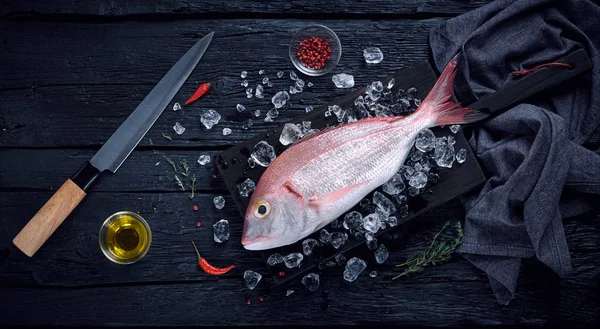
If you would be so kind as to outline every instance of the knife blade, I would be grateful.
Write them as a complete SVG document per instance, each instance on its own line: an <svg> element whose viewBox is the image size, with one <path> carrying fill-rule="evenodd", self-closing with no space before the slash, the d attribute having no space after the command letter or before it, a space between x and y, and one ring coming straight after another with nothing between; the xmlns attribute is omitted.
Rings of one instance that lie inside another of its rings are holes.
<svg viewBox="0 0 600 329"><path fill-rule="evenodd" d="M107 171L115 173L131 153L155 122L182 86L203 56L213 37L214 31L200 40L185 53L171 68L122 124L118 128L91 159L85 163L72 177L65 182L23 228L13 240L13 244L27 256L32 257L83 199L86 195L86 191L101 173Z"/></svg>

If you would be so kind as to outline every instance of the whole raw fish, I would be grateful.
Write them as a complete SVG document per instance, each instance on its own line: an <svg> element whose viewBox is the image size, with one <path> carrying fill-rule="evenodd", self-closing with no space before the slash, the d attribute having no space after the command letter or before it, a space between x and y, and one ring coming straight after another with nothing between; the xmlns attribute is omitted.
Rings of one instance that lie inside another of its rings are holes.
<svg viewBox="0 0 600 329"><path fill-rule="evenodd" d="M290 147L275 159L262 175L251 198L245 216L242 243L247 250L263 250L291 244L309 235L344 214L375 189L391 179L403 164L420 130L436 126L474 122L478 117L477 113L466 108L457 108L458 104L448 101L452 95L458 55L449 63L426 98L413 114L402 117L383 117L369 118L331 128L306 137Z"/></svg>

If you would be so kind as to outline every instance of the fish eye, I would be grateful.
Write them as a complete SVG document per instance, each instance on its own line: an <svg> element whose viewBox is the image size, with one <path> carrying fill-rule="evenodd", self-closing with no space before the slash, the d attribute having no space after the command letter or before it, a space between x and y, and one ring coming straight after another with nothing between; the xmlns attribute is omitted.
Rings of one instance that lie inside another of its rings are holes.
<svg viewBox="0 0 600 329"><path fill-rule="evenodd" d="M263 219L267 217L270 213L271 211L271 207L269 203L263 200L260 200L255 203L253 208L254 210L254 215L256 218Z"/></svg>

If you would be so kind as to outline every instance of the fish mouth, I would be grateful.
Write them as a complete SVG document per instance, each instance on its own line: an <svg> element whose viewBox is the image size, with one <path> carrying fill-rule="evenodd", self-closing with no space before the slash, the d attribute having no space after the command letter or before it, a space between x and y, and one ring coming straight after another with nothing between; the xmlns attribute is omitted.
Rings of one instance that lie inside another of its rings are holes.
<svg viewBox="0 0 600 329"><path fill-rule="evenodd" d="M272 248L272 244L268 242L273 239L266 237L268 236L259 236L251 239L243 238L241 242L245 249L250 250L263 250Z"/></svg>

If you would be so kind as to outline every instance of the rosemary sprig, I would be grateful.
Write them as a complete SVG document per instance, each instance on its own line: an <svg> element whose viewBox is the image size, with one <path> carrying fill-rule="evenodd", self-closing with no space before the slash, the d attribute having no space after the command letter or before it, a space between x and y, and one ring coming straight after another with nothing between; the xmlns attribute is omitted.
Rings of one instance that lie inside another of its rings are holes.
<svg viewBox="0 0 600 329"><path fill-rule="evenodd" d="M182 190L183 191L185 191L185 188L183 183L179 177L180 176L175 175L175 179L177 184Z"/></svg>
<svg viewBox="0 0 600 329"><path fill-rule="evenodd" d="M164 158L173 168L176 173L177 171L177 167L174 161L173 161L168 157L164 157Z"/></svg>
<svg viewBox="0 0 600 329"><path fill-rule="evenodd" d="M413 255L404 263L396 265L396 267L406 266L403 272L392 279L393 280L412 273L416 273L424 271L426 266L439 264L448 261L458 245L463 234L462 226L459 221L454 225L457 235L453 238L449 240L436 242L439 236L449 224L447 221L440 231L435 234L431 243L427 249Z"/></svg>
<svg viewBox="0 0 600 329"><path fill-rule="evenodd" d="M168 140L172 140L173 139L169 136L161 132L162 136L163 137Z"/></svg>
<svg viewBox="0 0 600 329"><path fill-rule="evenodd" d="M195 194L195 187L196 177L194 173L191 179L191 191L189 195L191 200L193 198Z"/></svg>
<svg viewBox="0 0 600 329"><path fill-rule="evenodd" d="M181 158L180 163L185 171L181 173L181 174L187 177L189 176L189 167L187 163L186 159L182 159Z"/></svg>

